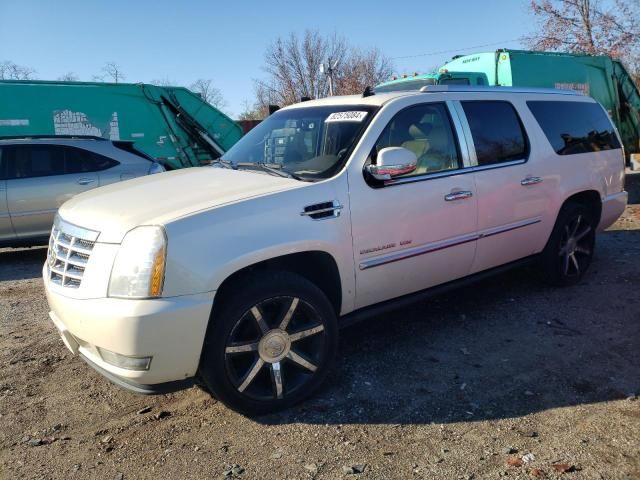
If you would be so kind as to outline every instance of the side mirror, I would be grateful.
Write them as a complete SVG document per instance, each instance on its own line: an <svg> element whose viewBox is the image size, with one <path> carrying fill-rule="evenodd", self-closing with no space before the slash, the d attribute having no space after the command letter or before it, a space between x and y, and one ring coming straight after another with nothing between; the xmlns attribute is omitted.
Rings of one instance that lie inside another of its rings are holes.
<svg viewBox="0 0 640 480"><path fill-rule="evenodd" d="M403 147L387 147L379 151L377 157L375 165L368 165L365 170L377 180L390 180L395 177L413 172L417 167L417 157L415 153Z"/></svg>

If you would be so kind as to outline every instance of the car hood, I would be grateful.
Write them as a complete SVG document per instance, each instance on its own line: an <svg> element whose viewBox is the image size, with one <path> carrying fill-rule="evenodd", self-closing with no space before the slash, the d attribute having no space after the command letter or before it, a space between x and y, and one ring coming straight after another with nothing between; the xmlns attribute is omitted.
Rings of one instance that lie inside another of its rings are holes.
<svg viewBox="0 0 640 480"><path fill-rule="evenodd" d="M62 219L73 224L99 232L98 243L120 243L127 231L141 225L163 225L174 219L201 211L279 191L300 187L305 184L296 180L255 172L209 167L199 167L179 170L151 175L113 184L80 194L65 202L58 213Z"/></svg>

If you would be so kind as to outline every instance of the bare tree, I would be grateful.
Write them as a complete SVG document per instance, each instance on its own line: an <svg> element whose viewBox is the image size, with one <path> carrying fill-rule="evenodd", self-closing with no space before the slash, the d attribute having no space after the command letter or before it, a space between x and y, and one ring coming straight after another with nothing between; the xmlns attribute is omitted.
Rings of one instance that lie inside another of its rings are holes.
<svg viewBox="0 0 640 480"><path fill-rule="evenodd" d="M381 53L378 49L373 48L366 51L352 49L348 56L344 66L337 81L337 91L341 94L353 94L362 93L367 86L373 87L383 81L388 80L392 73L393 68L390 60Z"/></svg>
<svg viewBox="0 0 640 480"><path fill-rule="evenodd" d="M0 64L0 80L29 80L34 79L35 70L29 67L21 66L13 62L9 61L2 61Z"/></svg>
<svg viewBox="0 0 640 480"><path fill-rule="evenodd" d="M154 79L149 82L153 85L164 87L175 86L179 85L176 82L172 80L167 77L164 77L159 79Z"/></svg>
<svg viewBox="0 0 640 480"><path fill-rule="evenodd" d="M249 120L262 120L267 116L268 112L266 111L261 111L260 107L255 104L250 103L248 100L244 100L242 106L242 111L238 116L238 120L244 121Z"/></svg>
<svg viewBox="0 0 640 480"><path fill-rule="evenodd" d="M78 81L79 77L73 72L68 72L58 77L57 81Z"/></svg>
<svg viewBox="0 0 640 480"><path fill-rule="evenodd" d="M188 88L199 95L205 101L211 105L221 110L227 106L227 103L220 90L213 85L213 81L210 79L198 79Z"/></svg>
<svg viewBox="0 0 640 480"><path fill-rule="evenodd" d="M320 65L325 64L332 68L335 94L344 94L361 93L366 86L372 86L389 77L392 71L391 61L376 49L363 51L349 47L344 39L334 35L324 37L317 31L307 30L301 38L293 32L287 38L278 38L266 49L264 70L268 79L255 81L256 102L251 111L256 111L261 115L266 115L268 104L288 105L300 101L302 97L319 98L329 95L329 77L321 72Z"/></svg>
<svg viewBox="0 0 640 480"><path fill-rule="evenodd" d="M114 62L107 62L104 66L101 71L101 75L97 75L93 77L94 80L99 81L110 81L115 83L119 83L123 81L126 77L122 71L119 65Z"/></svg>
<svg viewBox="0 0 640 480"><path fill-rule="evenodd" d="M321 36L319 32L307 30L301 40L296 34L292 33L286 38L277 38L267 49L265 53L265 63L264 70L269 78L265 81L256 80L256 93L258 104L263 106L270 104L288 105L299 101L303 97L315 98L327 96L329 87L328 79L320 70L321 64L328 63L335 67L336 73L342 66L346 50L345 41L335 36L326 38Z"/></svg>
<svg viewBox="0 0 640 480"><path fill-rule="evenodd" d="M531 0L530 10L539 20L538 32L531 37L525 38L532 48L538 50L557 50L575 53L602 54L622 59L631 66L635 66L640 58L640 10L638 0Z"/></svg>

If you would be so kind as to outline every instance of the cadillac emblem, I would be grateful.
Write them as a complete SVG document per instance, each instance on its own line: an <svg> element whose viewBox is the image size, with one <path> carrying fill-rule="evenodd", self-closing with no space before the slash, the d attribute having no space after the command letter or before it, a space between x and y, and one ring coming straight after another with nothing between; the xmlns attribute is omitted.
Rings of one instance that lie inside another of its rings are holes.
<svg viewBox="0 0 640 480"><path fill-rule="evenodd" d="M49 266L52 267L55 265L57 258L56 254L55 249L50 249L49 253L49 257L48 262Z"/></svg>

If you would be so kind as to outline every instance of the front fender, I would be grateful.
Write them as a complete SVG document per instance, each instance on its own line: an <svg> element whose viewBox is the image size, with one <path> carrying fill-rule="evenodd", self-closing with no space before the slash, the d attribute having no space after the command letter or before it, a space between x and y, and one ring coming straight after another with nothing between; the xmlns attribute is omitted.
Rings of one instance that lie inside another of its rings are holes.
<svg viewBox="0 0 640 480"><path fill-rule="evenodd" d="M167 262L164 290L164 296L184 295L217 290L224 280L237 271L263 261L294 253L313 251L325 252L332 256L337 264L342 286L343 312L352 310L355 291L354 266L346 180L339 176L331 180L306 185L302 188L276 193L227 205L181 218L165 225L168 239ZM335 200L343 206L340 216L322 220L315 220L300 214L305 206Z"/></svg>

